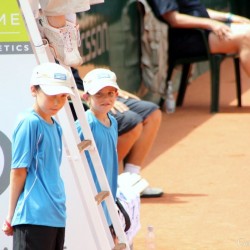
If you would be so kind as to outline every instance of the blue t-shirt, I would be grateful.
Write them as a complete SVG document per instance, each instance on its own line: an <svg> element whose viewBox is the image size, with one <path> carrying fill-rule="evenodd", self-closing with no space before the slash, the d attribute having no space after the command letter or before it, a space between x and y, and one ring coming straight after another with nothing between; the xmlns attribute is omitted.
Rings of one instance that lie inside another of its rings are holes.
<svg viewBox="0 0 250 250"><path fill-rule="evenodd" d="M117 121L113 116L108 114L109 118L111 122L111 126L107 127L100 122L94 115L91 110L87 110L86 113L87 119L91 129L102 163L113 197L115 199L117 190L118 166L117 147L118 134ZM90 156L88 152L86 152L86 156L90 167L97 190L99 193L101 190L94 169ZM76 121L76 126L81 139L82 140L84 139L79 122L80 121ZM109 226L111 223L106 206L104 205L104 212L108 221Z"/></svg>
<svg viewBox="0 0 250 250"><path fill-rule="evenodd" d="M60 168L62 156L62 131L60 126L53 118L53 124L49 124L43 119L33 110L30 110L21 116L13 134L12 149L12 168L27 168L27 175L24 188L18 200L14 215L11 225L28 224L58 227L65 227L66 218L65 195L65 191L63 181L60 175Z"/></svg>

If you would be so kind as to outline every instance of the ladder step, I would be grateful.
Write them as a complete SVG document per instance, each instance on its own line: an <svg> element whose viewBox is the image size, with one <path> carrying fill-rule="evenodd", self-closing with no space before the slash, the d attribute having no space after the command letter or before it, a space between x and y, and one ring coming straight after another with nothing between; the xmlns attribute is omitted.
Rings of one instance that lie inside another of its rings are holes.
<svg viewBox="0 0 250 250"><path fill-rule="evenodd" d="M77 146L78 146L78 149L80 153L89 146L91 145L91 140L85 140L81 141Z"/></svg>
<svg viewBox="0 0 250 250"><path fill-rule="evenodd" d="M110 195L110 192L108 191L102 191L95 196L95 200L96 200L98 205Z"/></svg>
<svg viewBox="0 0 250 250"><path fill-rule="evenodd" d="M126 249L126 244L124 243L120 243L116 245L113 249L114 250L121 250Z"/></svg>

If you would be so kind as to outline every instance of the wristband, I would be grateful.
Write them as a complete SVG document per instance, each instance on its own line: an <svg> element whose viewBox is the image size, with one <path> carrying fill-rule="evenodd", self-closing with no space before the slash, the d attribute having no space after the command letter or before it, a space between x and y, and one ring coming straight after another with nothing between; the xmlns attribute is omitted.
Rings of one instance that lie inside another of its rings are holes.
<svg viewBox="0 0 250 250"><path fill-rule="evenodd" d="M5 223L7 227L12 228L11 224L6 220L5 219Z"/></svg>
<svg viewBox="0 0 250 250"><path fill-rule="evenodd" d="M231 13L229 13L227 14L226 23L232 23L233 19L233 14Z"/></svg>

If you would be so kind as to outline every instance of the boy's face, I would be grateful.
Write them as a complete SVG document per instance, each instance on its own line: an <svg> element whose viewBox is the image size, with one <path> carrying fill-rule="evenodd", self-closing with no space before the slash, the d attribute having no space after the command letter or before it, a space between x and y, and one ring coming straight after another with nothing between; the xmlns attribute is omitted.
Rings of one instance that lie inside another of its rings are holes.
<svg viewBox="0 0 250 250"><path fill-rule="evenodd" d="M51 116L52 116L56 115L58 111L62 108L67 100L68 96L68 94L48 95L45 94L41 89L42 88L37 89L33 86L31 86L31 88L32 96L36 97L35 108L36 112L47 121L51 121Z"/></svg>
<svg viewBox="0 0 250 250"><path fill-rule="evenodd" d="M96 110L102 113L108 113L113 107L117 97L118 93L116 88L107 86L109 87L105 87L99 91L94 95L90 96L90 106Z"/></svg>

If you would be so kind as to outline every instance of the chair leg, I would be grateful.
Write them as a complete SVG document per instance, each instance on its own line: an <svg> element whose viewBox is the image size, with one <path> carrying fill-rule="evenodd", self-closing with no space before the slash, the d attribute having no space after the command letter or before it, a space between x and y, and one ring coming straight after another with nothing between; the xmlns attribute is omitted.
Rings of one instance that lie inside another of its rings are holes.
<svg viewBox="0 0 250 250"><path fill-rule="evenodd" d="M171 79L174 68L174 64L169 64L169 67L167 72L167 76L165 84L165 89L167 89L169 79L170 81ZM163 108L163 104L164 106L166 96L162 97L161 96L159 103L159 107Z"/></svg>
<svg viewBox="0 0 250 250"><path fill-rule="evenodd" d="M163 106L165 102L165 98L161 97L159 101L159 104L158 104L160 108L163 108Z"/></svg>
<svg viewBox="0 0 250 250"><path fill-rule="evenodd" d="M186 90L188 84L188 80L191 72L191 64L189 63L182 65L182 72L180 84L177 98L176 105L178 106L182 106L183 103Z"/></svg>
<svg viewBox="0 0 250 250"><path fill-rule="evenodd" d="M236 81L236 89L237 95L238 107L241 107L242 106L241 95L241 83L240 66L240 61L238 57L235 57L234 60L235 73Z"/></svg>
<svg viewBox="0 0 250 250"><path fill-rule="evenodd" d="M219 92L220 74L220 65L224 57L221 55L211 55L210 62L211 83L211 102L210 111L211 113L215 113L219 111Z"/></svg>

